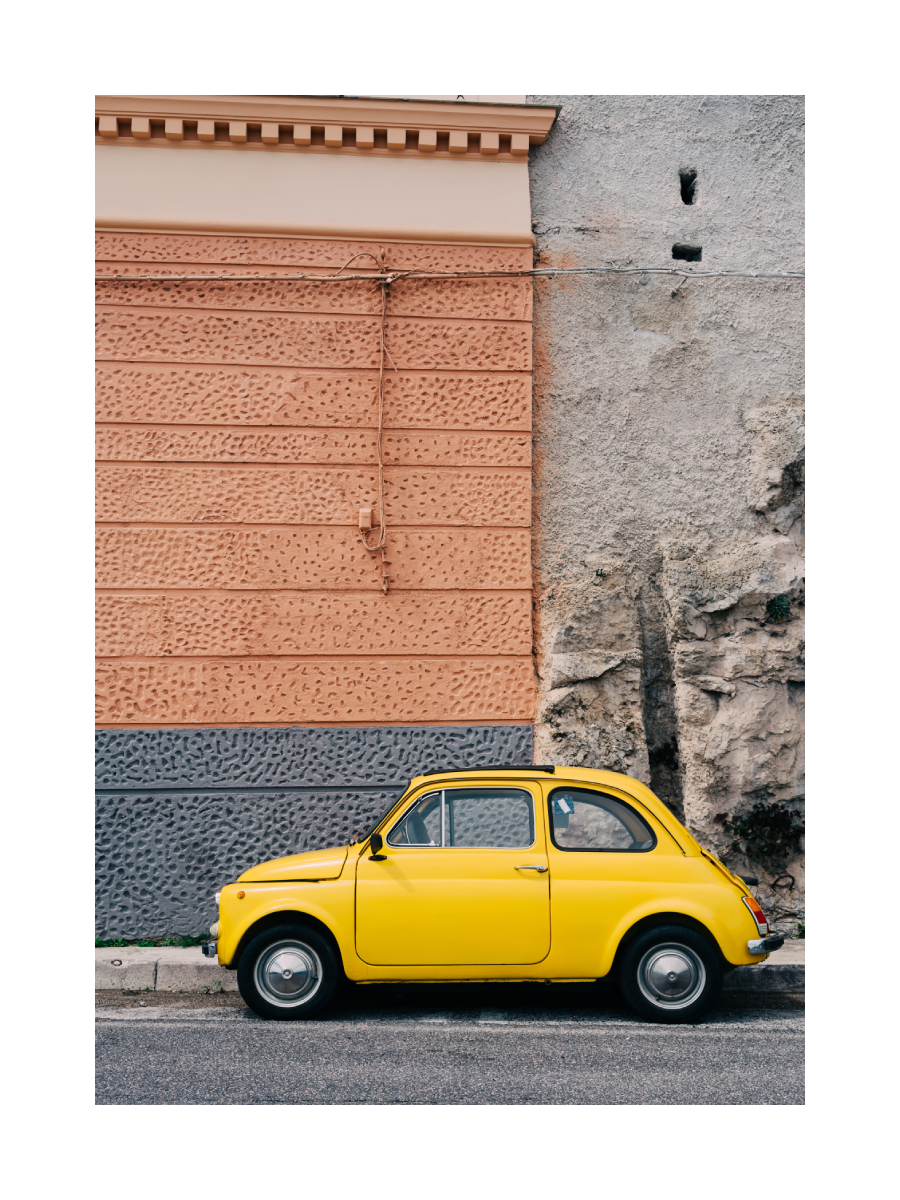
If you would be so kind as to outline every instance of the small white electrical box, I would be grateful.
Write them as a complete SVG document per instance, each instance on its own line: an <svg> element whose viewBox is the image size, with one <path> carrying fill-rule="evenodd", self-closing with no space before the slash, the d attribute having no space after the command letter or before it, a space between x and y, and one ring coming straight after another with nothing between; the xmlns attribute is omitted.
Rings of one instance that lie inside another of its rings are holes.
<svg viewBox="0 0 900 1200"><path fill-rule="evenodd" d="M370 508L361 508L359 511L359 526L360 530L365 531L371 530L373 522L373 510Z"/></svg>

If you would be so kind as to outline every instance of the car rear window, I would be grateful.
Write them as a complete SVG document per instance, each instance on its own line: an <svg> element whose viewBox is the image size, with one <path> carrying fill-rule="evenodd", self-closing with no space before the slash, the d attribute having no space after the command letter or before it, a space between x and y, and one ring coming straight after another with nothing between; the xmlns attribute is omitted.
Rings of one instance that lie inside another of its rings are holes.
<svg viewBox="0 0 900 1200"><path fill-rule="evenodd" d="M637 812L616 798L608 794L591 790L575 788L560 788L552 792L549 801L551 834L554 845L561 850L607 852L644 852L655 847L656 838L649 826Z"/></svg>

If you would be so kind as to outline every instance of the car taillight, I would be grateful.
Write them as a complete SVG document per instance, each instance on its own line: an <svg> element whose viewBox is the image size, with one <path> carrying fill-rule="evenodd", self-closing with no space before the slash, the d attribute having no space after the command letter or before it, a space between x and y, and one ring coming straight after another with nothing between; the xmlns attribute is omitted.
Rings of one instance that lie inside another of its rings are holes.
<svg viewBox="0 0 900 1200"><path fill-rule="evenodd" d="M756 924L760 934L764 936L768 934L768 926L767 919L761 908L755 899L751 896L743 896L743 901L749 910Z"/></svg>

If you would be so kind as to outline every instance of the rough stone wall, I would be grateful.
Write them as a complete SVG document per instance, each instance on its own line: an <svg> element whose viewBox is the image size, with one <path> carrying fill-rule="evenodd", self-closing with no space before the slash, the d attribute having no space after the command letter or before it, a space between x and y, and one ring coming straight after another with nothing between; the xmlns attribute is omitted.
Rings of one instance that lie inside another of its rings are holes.
<svg viewBox="0 0 900 1200"><path fill-rule="evenodd" d="M728 845L715 814L747 812L757 801L780 801L803 813L803 281L751 279L691 279L636 275L540 279L535 289L535 580L539 685L536 760L624 769L649 783L707 845L724 853ZM533 97L528 101L564 106L546 144L531 152L532 210L539 266L684 266L673 246L703 247L695 270L792 271L803 270L803 103L799 97ZM774 917L786 920L803 914L803 858L754 863L733 855L731 865L760 875L762 897ZM693 204L682 199L681 171L696 172Z"/></svg>

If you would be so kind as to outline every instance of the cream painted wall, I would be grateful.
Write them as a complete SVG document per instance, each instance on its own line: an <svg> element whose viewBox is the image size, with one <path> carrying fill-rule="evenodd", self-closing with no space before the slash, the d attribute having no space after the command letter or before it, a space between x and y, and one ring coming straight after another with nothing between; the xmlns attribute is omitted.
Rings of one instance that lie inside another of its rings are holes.
<svg viewBox="0 0 900 1200"><path fill-rule="evenodd" d="M528 164L445 159L366 157L356 154L284 153L210 148L97 145L96 150L96 221L102 227L156 228L463 240L532 244Z"/></svg>

